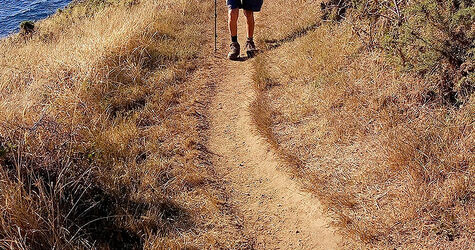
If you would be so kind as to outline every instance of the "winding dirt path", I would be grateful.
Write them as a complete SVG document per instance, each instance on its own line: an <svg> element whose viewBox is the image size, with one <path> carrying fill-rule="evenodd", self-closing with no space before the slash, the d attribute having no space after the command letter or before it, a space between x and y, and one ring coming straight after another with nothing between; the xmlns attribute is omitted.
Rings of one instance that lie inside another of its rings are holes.
<svg viewBox="0 0 475 250"><path fill-rule="evenodd" d="M258 249L338 249L339 238L328 225L328 221L322 214L322 209L319 201L310 194L301 190L297 182L293 180L284 172L280 170L280 162L268 146L263 138L258 135L253 124L249 107L255 99L257 94L254 89L252 79L253 69L252 60L237 62L229 61L224 58L217 57L212 60L210 67L211 73L209 81L213 83L215 93L209 109L210 127L208 145L209 150L214 153L213 163L217 172L225 178L230 194L230 204L237 212L243 225L244 233L254 240L251 245ZM227 40L223 39L220 43L220 56L225 54L227 46ZM225 27L221 27L220 32L224 39L226 32ZM241 26L239 30L243 31L245 27ZM241 34L241 38L246 36Z"/></svg>

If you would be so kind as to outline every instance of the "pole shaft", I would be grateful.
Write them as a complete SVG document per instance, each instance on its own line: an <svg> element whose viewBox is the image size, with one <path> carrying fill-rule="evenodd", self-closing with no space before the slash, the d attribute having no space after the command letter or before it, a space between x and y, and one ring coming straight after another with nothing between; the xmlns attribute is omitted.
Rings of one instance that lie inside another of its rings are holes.
<svg viewBox="0 0 475 250"><path fill-rule="evenodd" d="M214 26L215 30L214 28L215 34L215 38L214 36L215 44L214 51L217 52L217 0L215 0L215 25L214 24L215 28Z"/></svg>

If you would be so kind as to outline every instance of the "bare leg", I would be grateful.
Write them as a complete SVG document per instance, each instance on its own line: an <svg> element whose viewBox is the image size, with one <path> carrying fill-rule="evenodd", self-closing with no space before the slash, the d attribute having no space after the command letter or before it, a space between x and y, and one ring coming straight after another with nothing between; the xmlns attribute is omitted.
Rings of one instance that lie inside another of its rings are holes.
<svg viewBox="0 0 475 250"><path fill-rule="evenodd" d="M228 59L232 60L236 60L239 58L240 50L240 46L237 42L237 31L238 27L237 24L239 13L239 9L230 9L228 15L229 13L228 18L229 29L231 36L232 43L231 43L230 47L230 51L228 54Z"/></svg>
<svg viewBox="0 0 475 250"><path fill-rule="evenodd" d="M231 9L233 10L229 10L228 17L228 21L229 29L231 36L237 36L237 31L238 27L237 23L239 15L239 9Z"/></svg>
<svg viewBox="0 0 475 250"><path fill-rule="evenodd" d="M244 13L246 17L247 21L247 34L248 38L253 38L254 33L255 23L253 11L250 11L244 10Z"/></svg>

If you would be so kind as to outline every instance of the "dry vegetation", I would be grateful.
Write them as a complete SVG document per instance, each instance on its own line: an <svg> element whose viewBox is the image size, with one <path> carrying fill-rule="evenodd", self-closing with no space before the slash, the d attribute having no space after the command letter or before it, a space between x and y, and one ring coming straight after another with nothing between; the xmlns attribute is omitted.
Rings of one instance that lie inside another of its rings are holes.
<svg viewBox="0 0 475 250"><path fill-rule="evenodd" d="M203 81L190 80L203 55L199 50L211 29L209 19L213 10L212 2L197 0L91 0L82 1L37 24L34 33L14 36L0 41L0 247L20 249L159 248L231 248L246 247L246 241L235 229L234 215L222 207L226 195L210 165L205 144L207 122L205 112L209 90ZM301 179L324 203L353 248L440 248L469 249L474 243L474 130L475 99L472 86L464 89L464 99L451 106L437 90L442 85L432 82L433 78L402 70L383 49L373 48L369 51L350 19L337 24L321 21L320 0L276 0L266 2L260 22L260 44L268 50L255 60L257 89L260 94L253 111L258 128L293 167L290 171ZM469 83L473 68L468 64L465 78L460 78L463 84Z"/></svg>
<svg viewBox="0 0 475 250"><path fill-rule="evenodd" d="M255 76L260 97L253 109L254 119L259 129L269 141L295 167L289 170L301 178L309 190L313 191L327 207L343 234L354 240L351 247L371 248L435 248L468 249L474 246L475 216L474 188L475 138L474 127L475 97L472 91L460 106L447 104L442 97L430 93L440 85L411 72L404 72L379 49L367 50L357 35L350 19L338 24L325 22L317 28L321 1L276 1L266 6L260 21L267 25L259 27L266 35L259 40L261 45L270 49L255 60L257 71ZM291 10L283 16L275 15L279 10Z"/></svg>
<svg viewBox="0 0 475 250"><path fill-rule="evenodd" d="M202 55L200 49L205 42L208 21L213 8L209 1L192 0L128 1L81 1L73 7L60 11L50 18L37 24L34 34L16 35L0 41L0 247L20 249L123 248L139 249L201 247L205 246L232 247L242 238L229 224L233 217L221 208L224 194L208 162L202 134L207 125L203 112L208 90L203 83L188 81Z"/></svg>

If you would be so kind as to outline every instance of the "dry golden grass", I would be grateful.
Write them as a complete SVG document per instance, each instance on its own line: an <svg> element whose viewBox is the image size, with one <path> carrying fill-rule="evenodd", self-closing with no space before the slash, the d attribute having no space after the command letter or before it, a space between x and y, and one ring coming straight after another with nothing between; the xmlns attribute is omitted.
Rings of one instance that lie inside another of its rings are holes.
<svg viewBox="0 0 475 250"><path fill-rule="evenodd" d="M203 147L206 118L202 116L207 90L204 81L190 81L197 63L203 56L199 50L205 44L213 6L204 0L152 1L87 1L39 23L35 34L30 37L12 36L0 42L0 247L41 249L100 248L175 248L212 246L231 248L243 237L230 226L231 215L220 207L225 196L217 178L206 160L207 154Z"/></svg>
<svg viewBox="0 0 475 250"><path fill-rule="evenodd" d="M255 23L257 24L258 30L257 34L260 40L275 40L284 39L291 34L295 33L309 27L316 25L320 23L320 12L314 8L320 6L321 0L296 0L291 2L283 0L273 0L271 1L265 1L261 14L261 15L265 16L265 21Z"/></svg>
<svg viewBox="0 0 475 250"><path fill-rule="evenodd" d="M261 22L271 24L263 27L265 35L260 42L276 49L260 55L255 61L257 72L255 77L260 96L254 108L254 119L259 129L271 143L295 167L290 170L307 184L307 188L317 194L333 216L336 224L340 226L342 233L352 239L350 248L433 248L468 249L473 246L474 218L475 204L473 198L474 191L475 135L474 131L475 95L460 109L442 105L436 101L428 101L426 95L431 86L418 78L398 71L380 52L364 50L348 23L323 25L306 32L303 38L301 31L312 25L313 21L292 22L301 16L306 17L319 12L318 0L309 4L305 1L276 1L268 5ZM300 11L286 13L286 18L278 22L272 13L288 9Z"/></svg>

